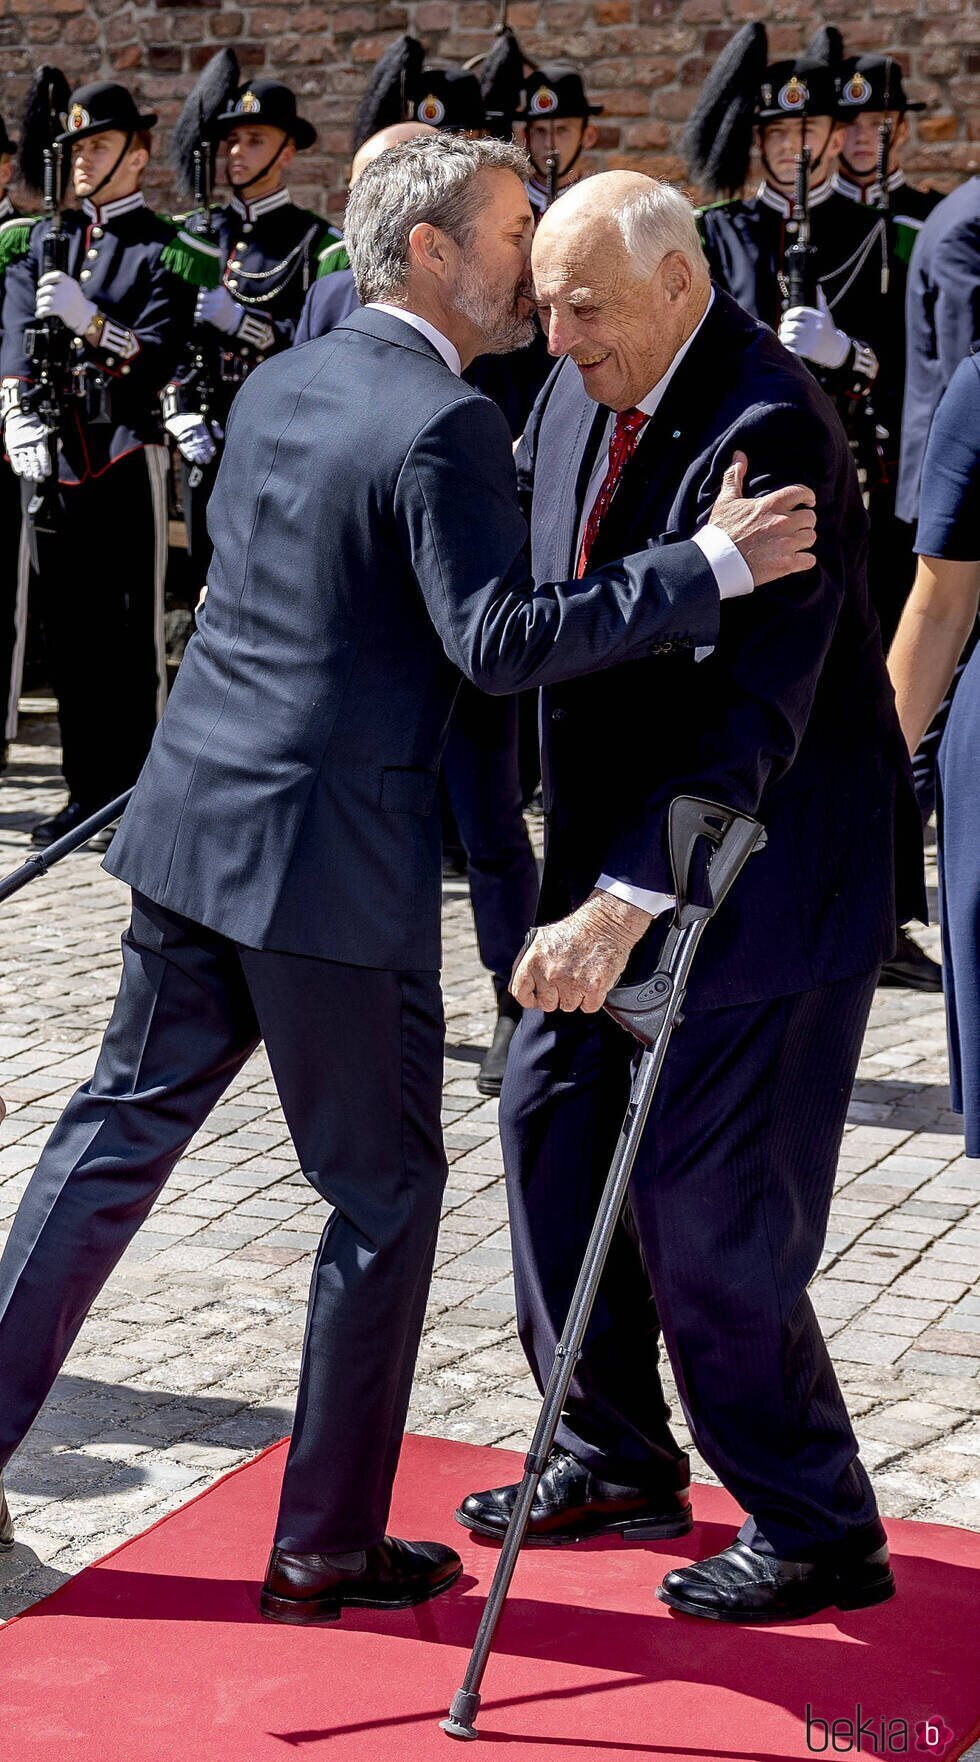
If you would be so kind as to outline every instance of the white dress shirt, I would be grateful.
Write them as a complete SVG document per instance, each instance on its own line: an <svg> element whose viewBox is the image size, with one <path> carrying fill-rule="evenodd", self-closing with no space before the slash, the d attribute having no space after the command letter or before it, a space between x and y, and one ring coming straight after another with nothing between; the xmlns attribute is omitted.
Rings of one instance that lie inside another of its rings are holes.
<svg viewBox="0 0 980 1762"><path fill-rule="evenodd" d="M369 302L366 309L379 311L402 321L425 337L439 353L447 366L457 377L462 373L461 359L457 350L449 339L427 320L408 310L385 302L376 301Z"/></svg>

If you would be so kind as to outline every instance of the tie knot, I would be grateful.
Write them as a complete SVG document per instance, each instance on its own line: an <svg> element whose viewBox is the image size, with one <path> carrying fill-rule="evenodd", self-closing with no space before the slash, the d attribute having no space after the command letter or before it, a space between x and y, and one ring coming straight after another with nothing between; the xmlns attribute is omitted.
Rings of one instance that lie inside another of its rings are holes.
<svg viewBox="0 0 980 1762"><path fill-rule="evenodd" d="M647 420L646 414L641 410L635 407L630 407L617 413L615 425L615 434L618 439L633 440Z"/></svg>

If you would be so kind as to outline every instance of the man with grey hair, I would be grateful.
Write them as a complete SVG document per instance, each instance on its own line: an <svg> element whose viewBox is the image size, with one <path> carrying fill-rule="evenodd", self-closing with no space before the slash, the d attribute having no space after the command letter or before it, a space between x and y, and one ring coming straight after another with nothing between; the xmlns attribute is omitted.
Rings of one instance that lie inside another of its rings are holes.
<svg viewBox="0 0 980 1762"><path fill-rule="evenodd" d="M531 224L519 155L500 144L435 140L398 146L370 165L354 188L346 233L366 307L328 337L275 357L249 376L235 401L208 521L215 549L207 598L149 757L105 865L134 890L121 985L94 1075L67 1105L25 1193L0 1262L0 1468L31 1425L102 1283L161 1193L170 1171L237 1071L263 1039L303 1173L331 1208L314 1269L295 1423L261 1612L284 1623L334 1619L348 1605L398 1609L446 1591L462 1569L453 1549L386 1537L386 1521L429 1283L446 1168L440 1130L443 1023L439 988L440 838L435 802L440 751L461 674L494 693L552 681L671 645L717 641L721 596L711 559L748 555L757 581L811 566L812 515L795 512L796 492L745 502L730 485L719 499L709 540L647 549L578 580L530 582L508 429L493 405L460 382L458 368L481 348L509 346L531 322L526 280Z"/></svg>
<svg viewBox="0 0 980 1762"><path fill-rule="evenodd" d="M647 1538L682 1536L691 1526L688 1459L673 1437L656 1363L664 1337L689 1427L701 1454L750 1516L730 1548L666 1577L659 1596L684 1613L732 1621L770 1621L881 1602L893 1589L883 1528L806 1287L820 1257L847 1104L878 969L895 942L895 830L918 837L914 798L866 585L867 523L846 438L831 405L806 369L764 327L711 285L689 205L677 192L634 173L597 175L559 199L540 222L532 253L534 287L552 355L566 358L539 398L517 457L536 577L588 572L657 535L683 541L700 530L734 449L747 456L746 483L758 493L800 476L816 496L816 569L764 587L727 612L717 641L545 687L543 713L547 843L537 932L511 983L526 1012L513 1043L500 1105L521 1337L539 1383L546 1381L629 1095L631 1040L599 1010L639 940L650 932L637 977L654 969L672 894L665 825L672 797L692 793L762 819L769 837L706 935L688 985L684 1029L671 1046L632 1180L630 1200L531 1521L530 1540L550 1543L610 1531ZM513 1485L466 1497L457 1517L482 1535L501 1536L514 1502Z"/></svg>

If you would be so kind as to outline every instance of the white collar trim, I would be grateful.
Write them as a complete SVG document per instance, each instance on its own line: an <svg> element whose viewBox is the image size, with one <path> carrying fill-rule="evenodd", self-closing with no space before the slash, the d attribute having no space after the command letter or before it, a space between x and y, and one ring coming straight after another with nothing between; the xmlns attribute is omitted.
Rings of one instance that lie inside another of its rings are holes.
<svg viewBox="0 0 980 1762"><path fill-rule="evenodd" d="M142 191L136 191L125 197L117 199L100 207L85 198L80 206L88 217L99 224L125 213L146 207L146 200Z"/></svg>
<svg viewBox="0 0 980 1762"><path fill-rule="evenodd" d="M243 201L236 193L231 196L231 207L244 218L251 221L271 211L290 204L291 200L288 188L284 186L252 202Z"/></svg>
<svg viewBox="0 0 980 1762"><path fill-rule="evenodd" d="M786 218L791 218L793 209L793 201L774 188L764 179L757 191L757 199ZM833 191L833 179L827 179L809 193L809 207L818 206L828 199Z"/></svg>
<svg viewBox="0 0 980 1762"><path fill-rule="evenodd" d="M876 205L880 199L881 187L877 179L871 185L863 186L858 184L839 171L834 174L832 182L834 189L846 198L862 205ZM896 168L889 175L886 181L887 191L892 192L905 186L907 182L902 168Z"/></svg>

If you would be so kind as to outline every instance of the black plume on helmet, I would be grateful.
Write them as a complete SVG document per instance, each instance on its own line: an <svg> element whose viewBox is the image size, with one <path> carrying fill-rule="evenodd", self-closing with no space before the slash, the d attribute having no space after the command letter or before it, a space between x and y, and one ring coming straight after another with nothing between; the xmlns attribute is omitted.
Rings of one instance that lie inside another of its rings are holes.
<svg viewBox="0 0 980 1762"><path fill-rule="evenodd" d="M414 85L422 71L425 53L422 43L405 33L389 47L377 62L356 110L353 128L352 147L355 152L367 140L382 129L406 119L406 91Z"/></svg>
<svg viewBox="0 0 980 1762"><path fill-rule="evenodd" d="M182 194L191 197L194 192L194 154L202 145L214 147L212 130L215 120L230 104L238 88L240 72L237 56L232 48L227 47L220 50L208 61L184 103L171 139L169 157L177 176Z"/></svg>
<svg viewBox="0 0 980 1762"><path fill-rule="evenodd" d="M703 86L682 138L682 146L691 176L716 195L734 194L744 184L749 166L758 93L766 69L768 54L767 34L763 24L756 22L744 25L726 46Z"/></svg>
<svg viewBox="0 0 980 1762"><path fill-rule="evenodd" d="M500 138L510 140L514 118L521 108L525 81L525 58L513 30L506 26L479 67L480 87L486 110L488 130Z"/></svg>
<svg viewBox="0 0 980 1762"><path fill-rule="evenodd" d="M845 55L843 35L837 27L830 25L823 25L813 36L807 44L797 64L801 68L805 66L828 67L838 72Z"/></svg>
<svg viewBox="0 0 980 1762"><path fill-rule="evenodd" d="M44 187L44 149L50 147L63 128L63 118L68 108L71 92L69 81L59 68L47 64L40 67L35 75L26 97L22 120L17 164L20 177L29 189L39 193ZM63 198L70 168L69 155L63 155L61 195Z"/></svg>

